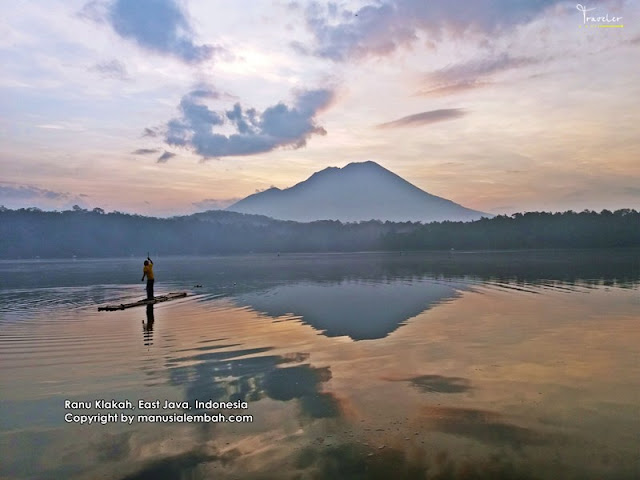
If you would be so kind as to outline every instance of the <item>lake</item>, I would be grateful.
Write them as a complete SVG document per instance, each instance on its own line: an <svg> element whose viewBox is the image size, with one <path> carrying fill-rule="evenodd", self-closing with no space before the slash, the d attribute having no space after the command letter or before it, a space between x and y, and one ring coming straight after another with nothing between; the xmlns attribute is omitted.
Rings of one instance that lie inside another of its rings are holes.
<svg viewBox="0 0 640 480"><path fill-rule="evenodd" d="M156 295L184 290L189 296L157 305L110 312L97 312L100 305L143 299L142 259L0 261L0 479L285 479L364 478L493 479L619 479L640 477L640 252L636 250L582 251L316 254L209 257L155 257Z"/></svg>

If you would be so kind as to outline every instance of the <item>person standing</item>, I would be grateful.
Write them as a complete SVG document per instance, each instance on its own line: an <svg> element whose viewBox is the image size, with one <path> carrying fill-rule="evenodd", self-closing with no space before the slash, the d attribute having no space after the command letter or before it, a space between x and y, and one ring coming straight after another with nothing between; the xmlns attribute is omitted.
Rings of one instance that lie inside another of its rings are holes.
<svg viewBox="0 0 640 480"><path fill-rule="evenodd" d="M147 280L147 284L146 288L147 294L147 299L154 299L154 282L153 263L148 255L147 260L144 261L143 274L141 281L144 281L146 275Z"/></svg>

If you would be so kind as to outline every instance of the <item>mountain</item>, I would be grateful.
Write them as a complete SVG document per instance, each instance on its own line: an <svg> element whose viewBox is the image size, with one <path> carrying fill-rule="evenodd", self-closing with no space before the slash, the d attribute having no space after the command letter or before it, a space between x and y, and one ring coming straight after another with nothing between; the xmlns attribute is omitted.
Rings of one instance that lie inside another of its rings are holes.
<svg viewBox="0 0 640 480"><path fill-rule="evenodd" d="M345 222L376 220L401 222L410 221L428 222L449 220L454 221L469 221L493 216L466 208L449 200L429 194L376 163L371 161L359 163L351 163L342 168L330 167L315 173L305 181L283 190L274 187L265 191L251 195L229 206L227 210L241 213L265 215L277 219L304 222L319 220L338 220Z"/></svg>

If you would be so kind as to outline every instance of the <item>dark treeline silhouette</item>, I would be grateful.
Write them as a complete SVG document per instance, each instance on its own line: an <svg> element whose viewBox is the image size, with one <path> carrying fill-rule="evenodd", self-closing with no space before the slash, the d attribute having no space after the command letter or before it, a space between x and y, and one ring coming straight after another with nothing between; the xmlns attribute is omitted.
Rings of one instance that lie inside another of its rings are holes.
<svg viewBox="0 0 640 480"><path fill-rule="evenodd" d="M474 250L522 249L640 247L640 213L630 209L596 212L592 211L555 213L535 212L502 216L470 222L402 223L372 221L344 224L337 221L319 221L308 223L275 220L267 217L222 211L213 211L169 218L148 217L117 212L106 213L98 207L90 211L75 207L71 211L47 212L34 208L12 210L0 207L0 258L51 258L128 256L148 251L158 254L185 254L190 255L258 252L338 252L361 251Z"/></svg>
<svg viewBox="0 0 640 480"><path fill-rule="evenodd" d="M587 248L631 247L640 245L640 213L630 209L623 209L613 212L604 209L599 213L587 210L579 213L571 211L560 213L537 212L517 213L510 216L501 215L490 219L486 218L471 223L453 222L434 223L423 225L410 232L388 234L384 239L385 248L392 250L402 249L407 250L478 249L486 250L507 249Z"/></svg>

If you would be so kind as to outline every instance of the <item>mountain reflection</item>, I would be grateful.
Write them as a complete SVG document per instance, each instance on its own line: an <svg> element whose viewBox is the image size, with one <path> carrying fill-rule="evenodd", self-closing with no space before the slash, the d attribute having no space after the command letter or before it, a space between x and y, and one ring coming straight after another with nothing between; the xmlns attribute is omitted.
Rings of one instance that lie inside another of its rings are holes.
<svg viewBox="0 0 640 480"><path fill-rule="evenodd" d="M300 316L303 322L320 331L328 337L347 336L354 340L366 340L384 338L402 325L405 321L442 302L456 298L460 295L459 291L465 289L464 284L449 284L427 279L409 282L403 279L397 279L384 282L343 281L335 283L297 283L275 287L263 292L246 293L235 297L234 302L241 306L248 306L255 310L275 318L289 314Z"/></svg>

